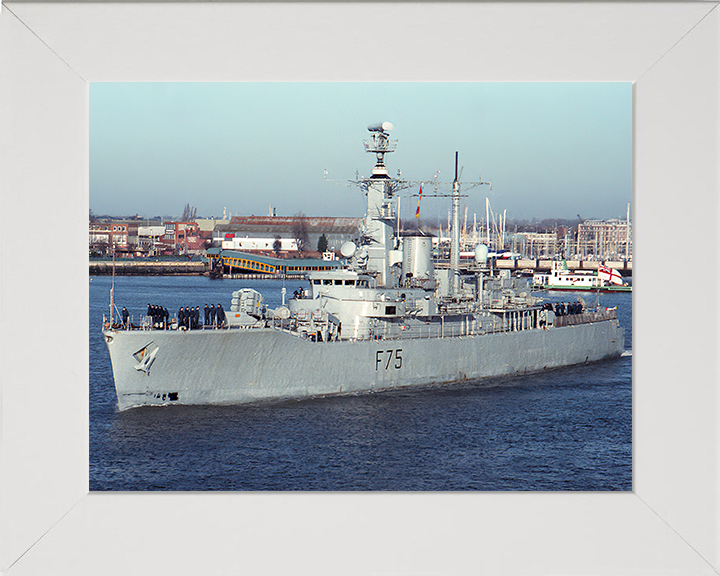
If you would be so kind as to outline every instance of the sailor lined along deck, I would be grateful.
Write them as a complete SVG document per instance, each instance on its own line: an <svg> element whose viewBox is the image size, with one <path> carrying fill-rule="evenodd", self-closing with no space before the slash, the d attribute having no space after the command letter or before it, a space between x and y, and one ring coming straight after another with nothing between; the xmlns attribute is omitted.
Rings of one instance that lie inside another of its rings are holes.
<svg viewBox="0 0 720 576"><path fill-rule="evenodd" d="M453 226L450 267L436 270L432 260L432 238L418 230L398 235L394 229L397 193L411 183L389 176L384 157L396 147L388 137L393 125L387 122L368 127L371 137L364 147L377 158L371 176L356 181L367 192L367 212L359 238L342 246L341 252L347 260L346 268L308 273L306 288L275 309L267 308L260 293L248 288L234 291L225 323L188 330L171 323L169 329L124 329L121 324L106 323L103 332L111 358L120 409L141 405L245 403L259 400L353 393L537 371L619 356L624 348L624 332L613 310L590 309L582 302L558 311L533 295L526 279L491 270L486 245L477 245L471 265L460 265L459 214L460 185L456 177L452 187Z"/></svg>

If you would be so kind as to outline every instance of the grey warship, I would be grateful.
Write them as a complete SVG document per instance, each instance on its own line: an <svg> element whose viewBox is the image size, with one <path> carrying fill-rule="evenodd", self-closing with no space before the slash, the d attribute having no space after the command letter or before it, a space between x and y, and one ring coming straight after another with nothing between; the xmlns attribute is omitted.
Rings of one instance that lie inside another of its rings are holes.
<svg viewBox="0 0 720 576"><path fill-rule="evenodd" d="M367 194L367 211L358 239L341 247L348 266L334 270L307 273L307 288L274 309L266 307L261 293L249 288L234 290L225 325L188 331L175 323L161 331L147 318L139 329L126 329L104 318L103 335L110 355L119 409L148 405L195 404L237 404L271 400L362 393L405 387L432 385L487 378L540 371L621 356L624 349L624 332L613 309L590 309L582 301L558 310L532 293L527 279L511 277L507 271L493 271L486 246L479 244L469 265L460 265L459 205L460 189L456 171L452 187L452 236L449 266L436 268L432 258L432 238L420 231L395 233L396 195L410 183L390 176L384 158L397 144L388 137L393 125L387 122L369 126L370 137L365 143L365 149L376 156L372 176L355 181Z"/></svg>

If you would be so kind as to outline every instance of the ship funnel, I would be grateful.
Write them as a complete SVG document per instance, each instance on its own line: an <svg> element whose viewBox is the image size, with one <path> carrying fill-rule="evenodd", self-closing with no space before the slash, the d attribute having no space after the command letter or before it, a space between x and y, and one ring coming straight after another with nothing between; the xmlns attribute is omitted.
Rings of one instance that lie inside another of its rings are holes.
<svg viewBox="0 0 720 576"><path fill-rule="evenodd" d="M432 251L432 237L424 234L418 231L403 235L403 275L407 278L413 278L417 280L429 280L433 278L434 272L434 268L431 257Z"/></svg>

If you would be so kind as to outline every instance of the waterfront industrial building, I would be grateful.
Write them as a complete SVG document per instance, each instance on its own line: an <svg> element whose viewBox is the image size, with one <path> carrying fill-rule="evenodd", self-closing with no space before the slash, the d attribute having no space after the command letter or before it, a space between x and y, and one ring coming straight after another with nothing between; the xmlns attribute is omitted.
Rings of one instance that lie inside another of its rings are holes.
<svg viewBox="0 0 720 576"><path fill-rule="evenodd" d="M364 219L355 217L312 217L299 215L295 216L236 216L230 219L199 219L189 222L150 220L110 220L89 222L89 242L91 254L107 255L114 249L119 256L205 255L210 247L283 258L295 258L301 255L317 254L320 239L323 235L327 243L326 251L338 254L343 243L357 239ZM573 227L561 226L551 232L529 232L503 233L502 237L491 234L490 245L493 250L508 250L516 257L536 259L553 259L564 258L581 261L632 261L632 228L629 220L610 219L606 220L586 220ZM466 249L473 249L473 241L486 242L484 235L473 234L466 238Z"/></svg>
<svg viewBox="0 0 720 576"><path fill-rule="evenodd" d="M363 219L356 217L314 217L297 215L295 216L235 216L226 224L218 224L213 231L213 242L215 246L238 250L288 254L300 251L316 251L321 237L325 235L328 251L338 252L344 242L351 241L357 237ZM273 247L277 239L280 244L277 250Z"/></svg>

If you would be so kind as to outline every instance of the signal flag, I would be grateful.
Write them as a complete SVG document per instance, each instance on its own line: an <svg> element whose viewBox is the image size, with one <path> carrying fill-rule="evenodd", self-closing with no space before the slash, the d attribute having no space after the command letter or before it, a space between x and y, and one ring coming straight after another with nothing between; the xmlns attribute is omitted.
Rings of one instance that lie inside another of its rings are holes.
<svg viewBox="0 0 720 576"><path fill-rule="evenodd" d="M613 268L600 264L598 268L598 275L601 279L606 280L613 284L618 285L623 285L622 277L620 272Z"/></svg>
<svg viewBox="0 0 720 576"><path fill-rule="evenodd" d="M418 201L418 204L416 212L416 220L418 228L419 228L419 220L420 204L422 193L422 183L420 186Z"/></svg>

